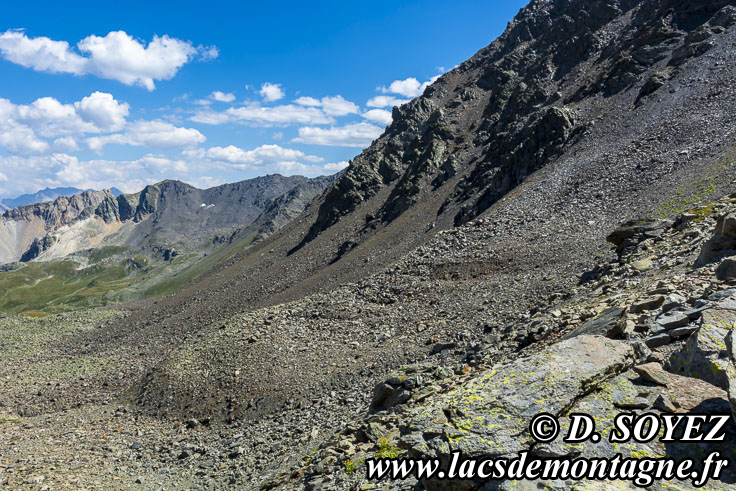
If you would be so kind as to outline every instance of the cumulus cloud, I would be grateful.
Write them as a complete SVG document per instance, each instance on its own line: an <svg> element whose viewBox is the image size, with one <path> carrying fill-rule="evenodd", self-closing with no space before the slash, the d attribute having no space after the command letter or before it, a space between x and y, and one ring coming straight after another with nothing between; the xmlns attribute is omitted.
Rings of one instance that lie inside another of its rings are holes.
<svg viewBox="0 0 736 491"><path fill-rule="evenodd" d="M363 113L362 116L367 120L382 124L387 125L391 124L392 120L392 112L382 109L373 109Z"/></svg>
<svg viewBox="0 0 736 491"><path fill-rule="evenodd" d="M100 92L95 92L81 100L72 104L63 104L54 98L50 97L42 97L27 105L17 105L6 99L0 99L0 131L4 127L26 128L21 130L28 134L27 129L42 137L49 138L65 135L84 133L96 133L120 130L126 123L126 118L129 113L129 105L125 103L120 103L109 94Z"/></svg>
<svg viewBox="0 0 736 491"><path fill-rule="evenodd" d="M420 89L422 85L415 77L410 77L403 80L397 80L391 83L388 88L382 87L381 90L384 93L392 93L402 95L411 98L416 97L421 94Z"/></svg>
<svg viewBox="0 0 736 491"><path fill-rule="evenodd" d="M274 84L266 82L261 87L259 93L265 102L271 102L279 100L283 98L285 94L280 84Z"/></svg>
<svg viewBox="0 0 736 491"><path fill-rule="evenodd" d="M415 98L422 94L426 88L437 80L442 75L436 75L429 80L421 84L416 78L412 77L402 80L396 80L391 83L388 88L384 87L380 87L379 90L384 93L398 94L410 98Z"/></svg>
<svg viewBox="0 0 736 491"><path fill-rule="evenodd" d="M297 104L309 107L321 107L324 113L333 116L344 116L350 114L357 114L359 110L358 106L354 103L345 99L340 95L335 96L324 97L320 100L310 97L301 97L293 101Z"/></svg>
<svg viewBox="0 0 736 491"><path fill-rule="evenodd" d="M109 131L114 131L118 130L124 126L126 122L126 118L129 114L129 105L126 103L120 103L114 99L112 95L108 93L103 93L98 91L93 93L74 104L77 113L84 119L93 123L102 130Z"/></svg>
<svg viewBox="0 0 736 491"><path fill-rule="evenodd" d="M48 152L49 148L48 143L38 138L31 128L21 125L15 124L12 121L0 123L0 147L13 154L28 155Z"/></svg>
<svg viewBox="0 0 736 491"><path fill-rule="evenodd" d="M278 145L264 145L252 150L245 150L233 145L225 147L212 147L206 150L206 156L211 159L216 161L229 163L239 168L250 168L255 166L259 166L281 164L288 162L295 162L302 160L309 162L320 162L324 159L320 157L308 155L301 151L282 147Z"/></svg>
<svg viewBox="0 0 736 491"><path fill-rule="evenodd" d="M303 96L293 101L297 104L305 106L319 107L321 105L321 101L318 99L311 97Z"/></svg>
<svg viewBox="0 0 736 491"><path fill-rule="evenodd" d="M99 152L108 144L116 144L148 147L158 149L169 149L196 145L205 141L205 136L196 129L177 127L167 122L159 120L152 121L138 121L127 126L124 132L96 137L88 138L86 142L90 149Z"/></svg>
<svg viewBox="0 0 736 491"><path fill-rule="evenodd" d="M229 103L234 101L236 97L233 93L225 93L221 91L215 91L210 94L210 98L215 101Z"/></svg>
<svg viewBox="0 0 736 491"><path fill-rule="evenodd" d="M340 161L342 162L324 164L323 168L324 170L331 173L335 173L340 171L348 167L349 165L350 164L346 161Z"/></svg>
<svg viewBox="0 0 736 491"><path fill-rule="evenodd" d="M292 140L293 142L331 146L362 147L366 147L383 132L383 128L369 123L362 122L338 127L323 128L315 127L303 127L298 130L298 137Z"/></svg>
<svg viewBox="0 0 736 491"><path fill-rule="evenodd" d="M53 145L55 149L67 151L75 151L80 149L75 138L69 136L65 137L58 138L54 140Z"/></svg>
<svg viewBox="0 0 736 491"><path fill-rule="evenodd" d="M181 179L187 177L187 164L184 160L148 154L139 159L126 161L94 160L83 161L74 156L63 153L54 153L49 155L25 157L17 156L0 156L0 172L8 176L14 186L13 193L33 192L45 187L72 186L84 189L102 189L114 186L126 192L137 192L146 185L168 178Z"/></svg>
<svg viewBox="0 0 736 491"><path fill-rule="evenodd" d="M238 122L247 123L258 126L280 126L294 124L330 124L335 122L334 118L324 113L321 109L314 107L308 107L291 104L269 107L252 104L250 105L230 108L223 112L217 112L210 109L199 111L189 119L195 122L214 125L232 122Z"/></svg>
<svg viewBox="0 0 736 491"><path fill-rule="evenodd" d="M377 96L370 99L368 101L366 104L369 107L381 108L388 107L400 106L410 101L409 99L401 99L396 97L383 95L385 96Z"/></svg>
<svg viewBox="0 0 736 491"><path fill-rule="evenodd" d="M101 78L116 80L127 85L138 85L144 87L150 91L155 89L155 81L172 79L184 64L196 58L211 59L217 56L219 51L214 47L193 46L191 42L179 40L168 36L155 36L147 45L122 31L113 31L103 37L94 35L88 36L77 43L77 51L73 50L67 41L58 41L45 37L28 37L23 30L8 30L0 35L0 55L7 60L25 67L39 71L80 75L92 74Z"/></svg>

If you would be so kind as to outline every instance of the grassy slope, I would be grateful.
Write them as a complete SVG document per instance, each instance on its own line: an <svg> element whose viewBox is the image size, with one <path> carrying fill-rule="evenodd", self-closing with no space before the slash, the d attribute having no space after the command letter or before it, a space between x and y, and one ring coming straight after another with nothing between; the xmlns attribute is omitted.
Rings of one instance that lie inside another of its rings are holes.
<svg viewBox="0 0 736 491"><path fill-rule="evenodd" d="M95 250L89 256L89 266L83 267L73 259L50 262L28 263L16 271L0 272L0 312L12 314L24 312L28 315L60 312L109 305L121 302L172 294L176 292L220 261L226 260L251 245L254 235L234 244L226 244L204 257L194 254L179 256L168 262L150 260L141 256L133 256L123 247L106 247Z"/></svg>

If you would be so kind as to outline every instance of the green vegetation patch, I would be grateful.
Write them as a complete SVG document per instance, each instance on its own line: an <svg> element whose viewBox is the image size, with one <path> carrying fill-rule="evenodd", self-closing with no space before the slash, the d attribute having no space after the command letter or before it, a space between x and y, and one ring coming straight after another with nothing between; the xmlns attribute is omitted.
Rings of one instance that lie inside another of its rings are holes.
<svg viewBox="0 0 736 491"><path fill-rule="evenodd" d="M729 182L736 167L736 149L733 152L714 163L708 171L694 179L688 184L677 188L670 199L659 206L655 213L658 217L663 218L688 211L697 214L699 220L707 217L713 210L712 206L701 206L707 203L715 201L715 195L723 186Z"/></svg>

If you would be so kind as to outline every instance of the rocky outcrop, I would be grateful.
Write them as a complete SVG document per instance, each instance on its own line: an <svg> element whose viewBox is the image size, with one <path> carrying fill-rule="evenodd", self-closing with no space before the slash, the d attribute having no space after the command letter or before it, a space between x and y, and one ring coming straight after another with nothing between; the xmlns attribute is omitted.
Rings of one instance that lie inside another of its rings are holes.
<svg viewBox="0 0 736 491"><path fill-rule="evenodd" d="M36 238L31 245L27 251L21 256L20 261L23 262L28 262L33 260L40 256L43 252L49 249L53 246L56 241L55 236L47 235L42 238Z"/></svg>
<svg viewBox="0 0 736 491"><path fill-rule="evenodd" d="M380 138L351 162L349 169L327 190L316 219L296 250L385 189L390 191L378 208L367 213L365 224L353 237L338 248L338 258L418 204L431 190L447 197L436 210L439 219L450 213L456 226L473 219L516 188L529 176L575 145L578 138L596 124L584 101L601 95L609 97L637 87L636 105L676 79L686 65L710 50L730 26L733 7L728 1L706 2L695 8L687 1L648 2L614 0L578 1L560 2L533 1L517 15L502 37L429 87L419 98L393 110L393 122ZM572 74L587 74L574 82Z"/></svg>
<svg viewBox="0 0 736 491"><path fill-rule="evenodd" d="M509 363L480 374L459 390L436 399L409 418L411 431L401 438L412 456L441 457L459 449L467 457L489 457L512 456L533 443L528 431L528 421L542 411L562 416L578 399L600 388L605 382L632 367L634 363L634 350L625 343L594 336L581 336L558 344L538 354Z"/></svg>
<svg viewBox="0 0 736 491"><path fill-rule="evenodd" d="M701 266L721 259L727 256L736 255L736 214L731 214L720 217L718 221L713 236L703 247L700 255L695 266Z"/></svg>
<svg viewBox="0 0 736 491"><path fill-rule="evenodd" d="M5 212L2 217L3 221L26 222L38 220L42 221L46 232L74 222L88 207L94 209L107 198L112 197L111 191L86 191L70 197L60 197L50 202L20 207Z"/></svg>
<svg viewBox="0 0 736 491"><path fill-rule="evenodd" d="M634 220L626 223L612 232L607 238L607 241L615 245L617 254L621 257L632 253L640 243L648 239L656 239L660 237L664 231L672 227L676 223L672 220Z"/></svg>
<svg viewBox="0 0 736 491"><path fill-rule="evenodd" d="M736 290L728 290L719 293L709 299L705 306L709 307L702 311L701 325L690 337L682 349L674 353L670 358L667 365L669 370L687 376L701 379L727 390L729 386L727 375L732 364L726 343L726 337L736 325Z"/></svg>
<svg viewBox="0 0 736 491"><path fill-rule="evenodd" d="M493 458L525 451L537 457L612 457L617 454L633 458L666 456L681 460L701 451L735 451L736 426L728 425L726 443L649 442L614 445L605 440L615 416L623 412L662 414L667 413L725 414L736 408L736 369L732 325L736 320L736 291L716 279L717 263L693 267L705 242L734 210L735 201L728 198L693 208L661 221L638 221L624 224L611 232L613 248L610 260L594 279L578 287L575 294L558 297L551 303L541 303L539 308L504 325L482 324L483 338L476 342L452 342L434 338L428 344L429 359L392 371L373 387L367 416L346 424L343 430L311 451L308 463L296 472L291 469L268 483L278 489L302 488L349 489L368 485L362 472L345 476L344 467L386 454L418 458L438 458L447 464L453 451L461 450L464 457ZM549 443L535 442L528 433L530 417L545 411L559 417L563 436L569 428L571 413L591 414L603 441L569 444L559 438ZM416 488L432 490L535 489L550 483L517 481L511 482L438 481L409 479L403 482L378 482L392 490ZM732 472L714 484L716 490L736 479ZM445 235L466 237L471 225ZM560 483L555 489L573 489L568 483ZM666 485L655 483L652 489L666 489Z"/></svg>
<svg viewBox="0 0 736 491"><path fill-rule="evenodd" d="M69 197L59 197L54 201L15 208L7 211L0 218L0 263L10 262L20 260L21 256L32 257L41 252L40 248L45 244L49 246L52 239L44 239L46 235L58 229L88 216L98 206L107 199L112 197L111 191L86 191L80 194ZM34 244L37 239L44 240Z"/></svg>

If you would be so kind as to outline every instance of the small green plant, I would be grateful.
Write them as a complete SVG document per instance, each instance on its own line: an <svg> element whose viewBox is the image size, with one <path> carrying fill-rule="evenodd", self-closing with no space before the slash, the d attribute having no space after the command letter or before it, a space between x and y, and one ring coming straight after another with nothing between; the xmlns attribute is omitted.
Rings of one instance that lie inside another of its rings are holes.
<svg viewBox="0 0 736 491"><path fill-rule="evenodd" d="M376 459L393 459L398 457L399 448L390 445L390 441L388 435L384 435L379 439L378 444L378 451L375 456Z"/></svg>
<svg viewBox="0 0 736 491"><path fill-rule="evenodd" d="M345 470L346 474L353 474L356 470L357 466L355 462L351 459L347 459L345 463Z"/></svg>

